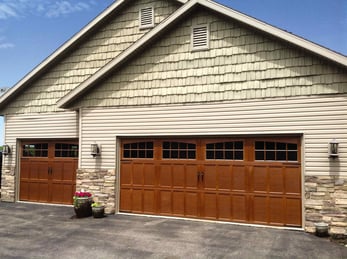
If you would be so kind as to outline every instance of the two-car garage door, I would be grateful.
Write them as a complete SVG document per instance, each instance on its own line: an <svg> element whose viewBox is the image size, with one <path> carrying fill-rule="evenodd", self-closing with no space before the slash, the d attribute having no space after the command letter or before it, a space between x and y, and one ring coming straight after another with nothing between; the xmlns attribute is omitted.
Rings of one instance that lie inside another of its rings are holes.
<svg viewBox="0 0 347 259"><path fill-rule="evenodd" d="M121 145L120 211L134 213L184 217L259 224L301 227L301 174L300 151L300 138L296 137L278 138L227 138L205 139L201 138L191 139L123 139Z"/></svg>

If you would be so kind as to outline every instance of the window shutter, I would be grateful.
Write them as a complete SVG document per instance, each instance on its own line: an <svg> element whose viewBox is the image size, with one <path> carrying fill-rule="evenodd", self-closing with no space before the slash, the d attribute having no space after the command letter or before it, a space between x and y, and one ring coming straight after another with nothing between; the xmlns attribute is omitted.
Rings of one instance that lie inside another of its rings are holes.
<svg viewBox="0 0 347 259"><path fill-rule="evenodd" d="M148 8L144 8L140 9L140 28L146 28L153 27L154 25L154 12L153 7L146 7Z"/></svg>
<svg viewBox="0 0 347 259"><path fill-rule="evenodd" d="M207 25L203 25L205 26L201 26L193 27L192 32L192 49L205 49L209 47L209 33Z"/></svg>

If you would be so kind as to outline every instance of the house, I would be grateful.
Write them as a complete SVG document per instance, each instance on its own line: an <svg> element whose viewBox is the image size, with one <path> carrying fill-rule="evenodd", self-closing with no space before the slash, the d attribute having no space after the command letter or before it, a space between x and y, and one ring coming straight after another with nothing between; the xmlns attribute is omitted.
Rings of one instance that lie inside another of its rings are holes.
<svg viewBox="0 0 347 259"><path fill-rule="evenodd" d="M295 228L314 231L314 222L329 222L331 233L347 234L347 57L209 0L118 0L3 95L0 101L0 112L5 118L5 150L2 179L1 200L12 202L21 201L66 204L71 204L75 190L88 190L105 205L108 213L131 213L204 219Z"/></svg>

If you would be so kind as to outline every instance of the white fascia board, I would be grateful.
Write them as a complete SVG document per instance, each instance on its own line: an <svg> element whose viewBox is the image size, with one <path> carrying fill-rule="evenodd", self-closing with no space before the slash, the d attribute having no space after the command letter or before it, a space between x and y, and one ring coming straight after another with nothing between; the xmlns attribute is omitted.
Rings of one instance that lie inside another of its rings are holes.
<svg viewBox="0 0 347 259"><path fill-rule="evenodd" d="M76 98L86 90L98 80L102 78L108 72L116 67L121 64L134 54L140 48L149 41L149 40L157 35L178 18L191 9L199 0L190 0L169 17L146 34L124 51L118 55L115 59L108 63L94 74L78 86L71 91L57 102L57 106L60 108L65 108L70 102Z"/></svg>
<svg viewBox="0 0 347 259"><path fill-rule="evenodd" d="M67 41L52 54L30 72L16 84L5 93L0 99L0 106L5 100L13 95L35 76L36 76L44 69L48 66L56 59L72 46L75 43L106 17L118 7L122 4L128 0L118 0L110 6L98 16L71 38Z"/></svg>
<svg viewBox="0 0 347 259"><path fill-rule="evenodd" d="M237 20L250 26L257 29L293 44L298 46L302 48L331 60L346 67L347 67L347 57L343 55L328 49L310 41L303 38L287 32L261 21L229 8L213 1L209 0L198 0L199 4L206 7L216 11L229 17L233 19Z"/></svg>

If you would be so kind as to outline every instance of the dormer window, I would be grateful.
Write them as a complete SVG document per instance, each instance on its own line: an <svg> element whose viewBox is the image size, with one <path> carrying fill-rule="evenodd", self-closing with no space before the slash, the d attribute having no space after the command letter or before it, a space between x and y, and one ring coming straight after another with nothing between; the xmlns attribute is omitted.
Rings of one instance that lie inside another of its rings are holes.
<svg viewBox="0 0 347 259"><path fill-rule="evenodd" d="M192 33L191 42L192 50L199 50L208 49L209 47L209 30L208 25L200 25L192 28Z"/></svg>
<svg viewBox="0 0 347 259"><path fill-rule="evenodd" d="M139 16L139 25L140 29L143 29L150 28L154 27L154 11L153 7L148 7L140 9Z"/></svg>

